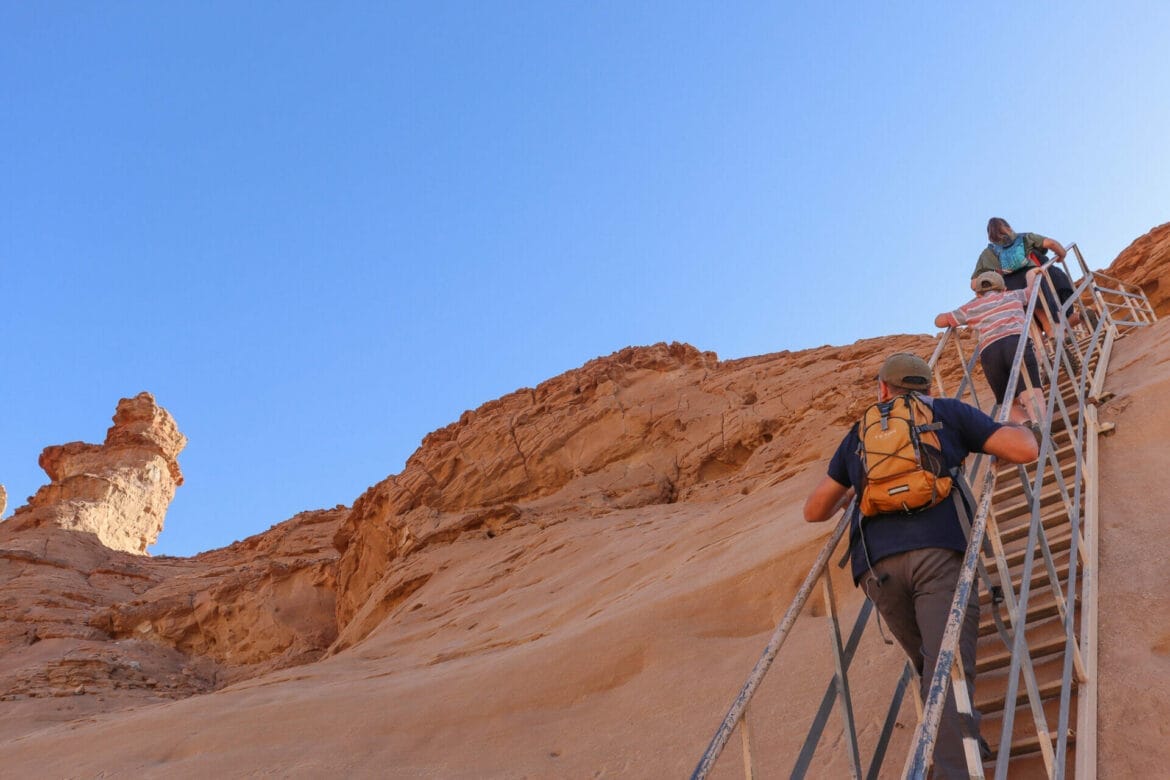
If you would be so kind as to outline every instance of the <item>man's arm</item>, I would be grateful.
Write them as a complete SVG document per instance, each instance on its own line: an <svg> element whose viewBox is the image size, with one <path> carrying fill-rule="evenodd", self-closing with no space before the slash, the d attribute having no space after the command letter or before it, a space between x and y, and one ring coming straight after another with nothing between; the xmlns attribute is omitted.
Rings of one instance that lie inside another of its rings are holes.
<svg viewBox="0 0 1170 780"><path fill-rule="evenodd" d="M935 326L941 328L956 326L959 324L955 319L952 312L945 312L937 315L934 321Z"/></svg>
<svg viewBox="0 0 1170 780"><path fill-rule="evenodd" d="M1013 423L1008 423L996 430L986 441L982 449L986 453L993 455L1002 461L1015 464L1028 463L1035 461L1039 453L1039 447L1031 430L1024 426Z"/></svg>
<svg viewBox="0 0 1170 780"><path fill-rule="evenodd" d="M807 522L822 522L830 518L847 503L852 494L852 489L839 483L831 477L825 476L809 496L803 508L804 517Z"/></svg>

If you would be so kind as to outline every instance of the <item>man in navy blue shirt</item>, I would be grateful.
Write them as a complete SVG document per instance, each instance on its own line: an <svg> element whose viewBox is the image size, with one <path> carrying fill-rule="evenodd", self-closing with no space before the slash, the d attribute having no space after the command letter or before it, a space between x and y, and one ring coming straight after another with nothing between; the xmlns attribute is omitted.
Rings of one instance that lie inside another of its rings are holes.
<svg viewBox="0 0 1170 780"><path fill-rule="evenodd" d="M850 533L852 568L855 583L863 588L919 672L923 698L928 691L967 544L955 499L949 498L934 506L911 513L894 513L863 517L855 512ZM1031 430L1019 424L1001 425L979 410L952 398L929 398L932 373L925 360L908 353L895 353L885 361L878 375L878 400L882 401L913 391L932 407L936 421L943 424L938 434L945 465L949 470L960 466L970 452L986 452L1009 464L1034 462L1039 450ZM821 522L833 515L854 491L858 492L864 487L864 470L859 451L858 428L855 424L843 439L830 462L827 474L806 500L804 515L808 522ZM962 741L962 732L953 697L949 692L940 723L933 762L934 778L969 777ZM973 696L980 601L975 587L968 603L959 648L970 692ZM978 735L979 713L975 711L973 729Z"/></svg>

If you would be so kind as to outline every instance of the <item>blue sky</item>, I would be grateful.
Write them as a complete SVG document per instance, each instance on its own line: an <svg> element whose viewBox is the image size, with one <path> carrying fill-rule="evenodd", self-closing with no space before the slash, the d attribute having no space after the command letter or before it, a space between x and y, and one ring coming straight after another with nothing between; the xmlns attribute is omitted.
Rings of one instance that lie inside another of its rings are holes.
<svg viewBox="0 0 1170 780"><path fill-rule="evenodd" d="M102 440L118 399L147 389L172 413L191 442L179 459L185 475L154 553L184 555L229 544L304 510L351 503L364 489L399 470L425 434L484 402L630 345L679 340L730 358L932 329L933 314L961 303L990 215L1082 247L1093 267L1105 267L1131 240L1170 218L1170 59L1165 54L1170 7L1164 4L924 4L522 3L29 3L0 0L0 340L5 358L0 393L0 482L9 488L9 513L47 480L36 459L49 444Z"/></svg>

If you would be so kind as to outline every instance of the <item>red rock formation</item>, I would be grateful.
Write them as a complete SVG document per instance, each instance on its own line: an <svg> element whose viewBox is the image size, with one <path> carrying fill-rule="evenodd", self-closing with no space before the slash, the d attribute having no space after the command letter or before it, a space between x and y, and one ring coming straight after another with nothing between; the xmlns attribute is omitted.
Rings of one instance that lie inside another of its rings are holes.
<svg viewBox="0 0 1170 780"><path fill-rule="evenodd" d="M1142 287L1159 317L1170 315L1170 281L1165 279L1170 261L1170 223L1166 223L1152 229L1146 234L1137 239L1118 256L1106 271L1109 275Z"/></svg>
<svg viewBox="0 0 1170 780"><path fill-rule="evenodd" d="M40 461L52 480L0 527L0 697L10 700L36 700L83 693L103 697L105 709L164 698L180 698L217 688L235 679L317 659L336 638L335 573L338 555L331 541L347 508L302 513L259 536L187 560L142 555L161 529L165 511L182 476L175 458L186 442L169 413L144 393L120 402L104 445L74 443L46 448Z"/></svg>
<svg viewBox="0 0 1170 780"><path fill-rule="evenodd" d="M164 518L177 486L183 483L176 457L187 443L170 414L158 406L150 393L144 393L120 401L103 446L76 442L45 448L38 461L52 481L37 491L26 506L18 508L9 522L12 530L48 526L93 533L108 548L145 555L162 530Z"/></svg>
<svg viewBox="0 0 1170 780"><path fill-rule="evenodd" d="M316 660L335 639L335 575L337 555L330 541L347 508L304 512L258 536L182 562L191 564L159 580L157 585L135 596L89 612L88 624L112 638L149 638L195 657L211 659L218 664L220 681L258 674L269 669Z"/></svg>
<svg viewBox="0 0 1170 780"><path fill-rule="evenodd" d="M103 698L103 711L163 699L181 698L275 669L317 660L335 639L335 574L337 554L330 541L347 509L304 512L258 536L191 558L145 557L107 548L94 535L48 526L18 529L0 523L0 700L43 700L86 693Z"/></svg>

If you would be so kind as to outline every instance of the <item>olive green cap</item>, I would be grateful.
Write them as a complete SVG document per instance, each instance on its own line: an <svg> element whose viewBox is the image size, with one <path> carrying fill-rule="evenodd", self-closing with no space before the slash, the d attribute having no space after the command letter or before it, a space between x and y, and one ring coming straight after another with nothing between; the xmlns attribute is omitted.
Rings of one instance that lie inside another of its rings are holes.
<svg viewBox="0 0 1170 780"><path fill-rule="evenodd" d="M913 353L895 353L887 358L879 371L878 378L889 384L904 388L915 389L928 389L931 383L932 372L927 362Z"/></svg>

